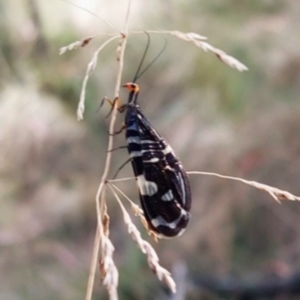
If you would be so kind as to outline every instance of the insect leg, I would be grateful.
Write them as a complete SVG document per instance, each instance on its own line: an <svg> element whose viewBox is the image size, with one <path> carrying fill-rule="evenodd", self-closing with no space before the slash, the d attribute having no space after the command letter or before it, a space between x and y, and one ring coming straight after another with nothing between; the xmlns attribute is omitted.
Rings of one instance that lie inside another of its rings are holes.
<svg viewBox="0 0 300 300"><path fill-rule="evenodd" d="M114 180L118 174L127 163L131 161L131 158L130 158L124 162L118 169L113 177Z"/></svg>
<svg viewBox="0 0 300 300"><path fill-rule="evenodd" d="M129 104L124 104L120 106L119 105L118 110L121 114L122 113L125 111L128 105Z"/></svg>
<svg viewBox="0 0 300 300"><path fill-rule="evenodd" d="M120 146L115 148L114 148L107 151L108 152L112 152L116 150L121 149L127 148L127 146Z"/></svg>
<svg viewBox="0 0 300 300"><path fill-rule="evenodd" d="M121 128L118 130L112 133L108 133L108 134L113 136L117 134L120 134L125 128L126 130L126 126L124 123Z"/></svg>
<svg viewBox="0 0 300 300"><path fill-rule="evenodd" d="M105 97L104 97L101 102L100 106L101 108L106 100L109 104L110 104L111 108L109 112L105 117L106 118L108 118L111 114L116 104L117 106L118 111L120 106L119 98L117 96L112 102L109 98Z"/></svg>
<svg viewBox="0 0 300 300"><path fill-rule="evenodd" d="M100 109L102 107L105 101L109 103L112 108L114 106L114 102L117 100L115 98L112 102L106 95L101 101L100 105Z"/></svg>

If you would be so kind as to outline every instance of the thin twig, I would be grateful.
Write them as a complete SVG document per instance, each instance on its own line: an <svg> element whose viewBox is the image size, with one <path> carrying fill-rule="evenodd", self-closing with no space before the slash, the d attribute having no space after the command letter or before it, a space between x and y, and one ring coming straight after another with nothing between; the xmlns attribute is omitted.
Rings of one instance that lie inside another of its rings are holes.
<svg viewBox="0 0 300 300"><path fill-rule="evenodd" d="M95 38L95 36L91 36L86 38L85 38L82 40L74 42L66 46L60 48L59 51L59 55L61 55L68 51L75 50L81 47L84 47L89 44L91 40Z"/></svg>
<svg viewBox="0 0 300 300"><path fill-rule="evenodd" d="M109 182L108 183L109 185L123 195L126 200L131 204L131 210L133 211L134 215L139 217L142 224L145 228L149 236L151 237L157 242L159 238L162 238L162 236L157 235L150 227L144 215L144 213L142 209L136 204L120 189L115 185Z"/></svg>
<svg viewBox="0 0 300 300"><path fill-rule="evenodd" d="M108 26L112 28L114 30L118 31L118 29L116 28L110 23L102 18L91 11L81 6L75 4L71 2L66 0L61 0L67 3L84 11L85 11L95 17L103 22Z"/></svg>
<svg viewBox="0 0 300 300"><path fill-rule="evenodd" d="M92 257L89 275L87 287L87 290L85 300L90 300L92 297L92 295L94 283L96 271L96 267L93 266L97 266L98 256L100 244L100 230L98 225L97 227L94 242L93 252Z"/></svg>
<svg viewBox="0 0 300 300"><path fill-rule="evenodd" d="M112 41L120 36L121 35L115 35L106 41L95 51L91 60L88 65L86 72L86 74L83 81L81 91L79 105L78 103L77 116L78 120L83 120L83 115L85 108L85 100L86 88L89 77L91 73L95 68L97 64L98 58L98 56L101 50Z"/></svg>
<svg viewBox="0 0 300 300"><path fill-rule="evenodd" d="M139 216L139 217L143 217L144 219L144 214L140 207L131 200L124 192L115 185L109 182L108 184L110 185L121 194L122 194L125 199L131 204L131 207L135 214Z"/></svg>
<svg viewBox="0 0 300 300"><path fill-rule="evenodd" d="M110 300L118 300L118 295L117 291L119 276L118 270L114 262L113 257L114 247L108 236L109 234L109 218L107 214L107 210L106 208L104 191L101 196L102 201L101 202L102 206L101 215L103 215L102 219L103 223L103 235L100 234L101 238L100 245L100 262L99 266L100 268L101 282L106 288L108 292Z"/></svg>
<svg viewBox="0 0 300 300"><path fill-rule="evenodd" d="M101 207L100 200L105 200L101 197L109 171L111 162L111 158L112 152L110 151L113 147L113 135L110 133L108 141L108 148L104 169L99 186L97 191L96 198L97 215L99 235L101 240L106 238L104 234L103 235L102 222ZM123 34L121 35L120 48L120 53L118 61L118 69L115 87L115 98L118 99L119 97L119 92L120 88L124 62L124 56L128 35L128 26L129 16L131 4L131 0L128 0L128 4L125 21ZM94 278L92 278L92 274L96 274L94 273L98 264L93 261L91 266L87 293L86 300L90 300L92 294L90 290L94 289L93 288ZM113 134L117 113L117 109L116 105L113 109L112 115L109 128L109 132ZM99 246L97 245L93 250L93 257L98 256L98 252ZM110 297L115 297L116 295L110 294Z"/></svg>
<svg viewBox="0 0 300 300"><path fill-rule="evenodd" d="M296 196L289 192L264 184L255 181L251 181L243 179L238 177L228 176L217 173L210 172L192 171L188 171L187 174L194 175L202 175L213 176L221 178L226 179L242 182L246 184L254 187L260 190L268 193L278 202L287 200L294 201L300 201L300 197ZM109 180L109 183L112 183L131 180L136 179L133 177L128 177L128 178Z"/></svg>
<svg viewBox="0 0 300 300"><path fill-rule="evenodd" d="M208 172L190 171L186 173L188 174L195 175L204 175L213 176L226 179L242 182L246 184L254 187L262 191L269 193L277 202L281 203L281 201L286 200L296 201L300 201L300 197L294 195L289 192L281 190L277 188L264 184L254 181L250 181L237 177L227 176L216 173Z"/></svg>
<svg viewBox="0 0 300 300"><path fill-rule="evenodd" d="M178 31L162 30L145 30L143 31L130 31L129 34L144 34L145 32L149 33L158 34L168 34L175 35L175 33L180 33L185 35L188 36L201 40L207 40L207 37L204 36L196 33L191 32L187 33L182 33Z"/></svg>
<svg viewBox="0 0 300 300"><path fill-rule="evenodd" d="M149 236L151 237L157 242L159 238L161 238L162 237L158 235L150 228L148 223L144 215L144 213L142 209L136 204L120 189L115 185L111 183L108 183L108 184L122 195L131 205L131 210L133 211L134 215L139 217L142 224L145 228Z"/></svg>
<svg viewBox="0 0 300 300"><path fill-rule="evenodd" d="M169 34L175 36L180 39L185 41L192 42L198 47L202 49L206 52L210 51L210 52L214 53L219 60L231 67L241 72L246 71L249 69L243 64L235 58L229 55L222 50L213 46L207 42L203 41L207 39L206 37L193 32L183 33L185 32L175 31L161 31L149 30L145 30L146 32L158 34ZM145 32L143 31L132 31L134 32L130 32L130 34L137 34Z"/></svg>
<svg viewBox="0 0 300 300"><path fill-rule="evenodd" d="M94 244L92 258L89 275L85 300L91 300L95 278L96 270L97 266L100 243L103 239L104 234L103 233L103 227L101 215L100 210L99 201L97 201L98 200L100 196L100 192L102 191L103 183L101 182L98 189L96 197L96 201L97 217L97 224L98 224L94 241Z"/></svg>
<svg viewBox="0 0 300 300"><path fill-rule="evenodd" d="M112 179L106 180L110 183L118 182L127 181L133 180L136 178L134 177L128 177L124 178L116 179Z"/></svg>
<svg viewBox="0 0 300 300"><path fill-rule="evenodd" d="M99 244L101 240L106 238L103 233L102 222L100 199L108 174L110 166L112 153L109 150L113 148L113 135L109 135L108 142L107 153L106 157L104 170L101 179L97 192L96 196L97 218L98 221L97 232L99 232L99 241L97 238L97 233L96 236L95 243L98 242L95 246L93 250L93 258L98 256L99 248ZM124 61L124 55L127 41L129 16L131 4L131 0L128 0L128 5L125 19L124 32L121 36L120 46L120 50L118 62L118 71L116 80L115 91L115 98L119 98L119 92L120 88L123 69ZM97 259L93 259L90 270L90 274L88 282L88 287L86 296L86 300L91 300L93 287L95 279L95 271L97 267ZM113 133L117 114L117 110L114 106L113 110L109 128L109 132ZM111 299L116 299L117 295L110 294ZM107 40L111 41L112 39ZM99 48L98 51L99 54Z"/></svg>
<svg viewBox="0 0 300 300"><path fill-rule="evenodd" d="M165 282L172 292L175 293L176 291L176 283L172 278L170 272L164 268L159 264L159 259L153 247L146 241L142 239L141 234L137 228L132 221L128 213L122 203L119 197L110 184L109 187L117 200L121 208L123 215L124 221L127 227L129 233L140 249L147 256L148 264L150 268L157 276L159 280Z"/></svg>

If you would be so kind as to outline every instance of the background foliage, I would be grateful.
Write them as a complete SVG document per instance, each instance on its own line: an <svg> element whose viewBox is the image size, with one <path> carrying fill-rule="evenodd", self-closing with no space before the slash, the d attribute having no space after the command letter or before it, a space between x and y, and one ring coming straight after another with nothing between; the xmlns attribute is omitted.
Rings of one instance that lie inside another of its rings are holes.
<svg viewBox="0 0 300 300"><path fill-rule="evenodd" d="M105 95L112 96L116 70L115 45L111 45L101 53L98 67L88 84L86 120L80 123L76 121L75 111L86 66L102 37L93 40L88 47L59 56L58 49L62 46L90 35L109 31L101 21L81 10L61 1L22 0L0 2L0 200L0 266L1 272L0 299L83 299L85 292L96 221L94 198L104 163L107 138L107 108L95 114L100 101ZM159 29L195 32L209 37L209 42L236 57L249 67L249 72L241 74L220 63L213 55L204 53L193 45L169 36L167 49L163 55L140 80L140 105L153 124L175 149L187 170L211 171L258 181L299 194L300 162L299 116L300 68L299 40L300 18L300 2L292 0L260 1L231 0L191 1L152 1L148 3L135 0L133 4L133 11L130 25L132 30ZM269 276L284 278L299 270L300 221L299 217L300 207L298 203L277 204L267 196L243 185L209 177L193 176L191 182L193 197L192 220L185 234L174 240L163 240L155 245L163 265L171 269L181 264L188 268L188 299L220 299L216 295L199 288L197 277L236 278L251 283ZM166 297L149 270L142 254L137 250L125 231L119 208L112 197L109 202L111 221L111 237L116 248L115 259L120 269L120 299L162 299ZM80 4L117 25L122 24L125 11L123 1L95 1L73 2ZM127 49L124 82L131 81L146 41L145 35L132 35ZM154 57L163 45L165 36L153 35L149 57ZM112 174L129 155L120 149L114 156ZM138 203L136 187L134 183L119 186ZM132 176L132 171L128 165L119 176ZM124 136L117 136L117 144L124 145ZM103 292L97 285L95 297Z"/></svg>

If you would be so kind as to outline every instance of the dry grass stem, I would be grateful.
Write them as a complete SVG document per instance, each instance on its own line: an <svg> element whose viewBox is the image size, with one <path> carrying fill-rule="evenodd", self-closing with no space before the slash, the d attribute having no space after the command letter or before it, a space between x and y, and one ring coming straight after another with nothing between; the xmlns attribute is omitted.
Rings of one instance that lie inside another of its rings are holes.
<svg viewBox="0 0 300 300"><path fill-rule="evenodd" d="M186 33L178 31L170 31L169 33L181 39L186 41L190 41L194 42L196 41L207 40L207 37L197 34L199 33L194 33L192 32Z"/></svg>
<svg viewBox="0 0 300 300"><path fill-rule="evenodd" d="M112 260L108 259L107 255L112 248L113 247L104 233L102 221L103 213L103 209L106 207L104 195L108 173L110 168L112 154L110 150L113 149L113 134L117 113L117 109L116 105L113 109L110 122L109 129L110 134L108 140L107 152L104 169L96 196L96 202L98 226L97 231L99 231L99 239L101 244L100 251L100 257L103 258L103 262L100 266L107 273L103 272L102 273L104 277L102 282L105 284L108 290L110 299L117 299L117 285L118 281L117 270ZM124 33L118 36L114 36L101 45L95 53L93 58L88 67L86 75L88 79L89 71L95 67L95 62L97 62L97 58L95 58L104 47L115 38L121 36L121 40L119 45L120 49L120 53L118 62L118 68L115 87L115 99L119 99L119 93L124 62L124 57L127 40L129 15L131 4L131 0L128 0L128 4L127 9L124 26ZM95 261L92 261L86 295L86 300L91 300L96 266ZM82 88L83 90L78 109L79 111L78 116L79 120L83 118L85 92L86 84ZM98 255L99 246L95 244L93 251L93 257L97 257ZM87 82L86 77L85 81Z"/></svg>
<svg viewBox="0 0 300 300"><path fill-rule="evenodd" d="M135 177L125 177L127 178L112 179L107 180L108 183L113 183L117 182L130 181L135 179Z"/></svg>
<svg viewBox="0 0 300 300"><path fill-rule="evenodd" d="M130 34L144 34L145 32L149 33L160 34L168 34L175 35L186 41L191 41L191 39L200 40L207 40L207 37L201 35L197 33L190 32L188 33L184 33L179 31L175 31L157 30L145 30L143 31L130 31Z"/></svg>
<svg viewBox="0 0 300 300"><path fill-rule="evenodd" d="M109 299L117 300L118 272L113 260L112 255L114 249L112 244L108 238L104 233L104 229L102 224L104 209L106 207L104 195L106 186L105 184L110 167L111 157L111 153L109 150L113 148L113 136L109 135L107 156L106 157L104 170L101 179L97 192L96 197L97 220L98 220L97 232L95 238L92 259L86 293L86 300L91 300L95 277L98 256L100 247L100 269L102 278L102 282L107 288L109 295ZM115 35L109 39L98 48L94 54L92 59L88 66L84 80L77 112L77 116L79 120L83 120L85 94L86 86L89 76L96 66L99 52L110 42L120 36L120 35ZM118 62L118 69L115 88L115 96L118 98L122 73L123 72L124 56L127 39L128 25L129 14L130 10L131 0L128 0L128 5L124 28L125 34L121 35L121 41L119 45L120 49L120 56ZM114 130L114 126L116 118L117 110L115 107L113 110L109 128L111 134Z"/></svg>
<svg viewBox="0 0 300 300"><path fill-rule="evenodd" d="M226 179L242 182L246 184L254 187L269 194L278 202L287 200L294 201L300 201L300 197L296 196L289 192L264 184L255 181L251 181L243 179L242 178L223 175L216 173L210 172L192 171L188 171L187 174L194 175L202 175L213 176L221 178ZM110 180L109 179L109 183L113 183L117 182L133 180L136 178L132 177L128 177L126 178Z"/></svg>
<svg viewBox="0 0 300 300"><path fill-rule="evenodd" d="M249 181L241 178L229 176L222 175L217 173L205 172L194 171L190 171L186 173L188 174L195 175L202 175L215 176L221 178L237 181L242 182L246 184L254 187L271 195L277 202L281 203L281 201L287 200L296 201L300 201L300 197L294 195L289 192L281 190L277 188L264 184L254 181Z"/></svg>
<svg viewBox="0 0 300 300"><path fill-rule="evenodd" d="M91 300L95 278L97 264L99 251L100 249L100 266L101 282L105 285L109 293L115 294L114 293L115 288L114 285L110 286L109 287L108 283L115 283L109 278L116 278L115 270L111 263L108 262L112 256L113 251L109 251L111 242L109 241L108 236L109 233L108 228L109 219L105 217L107 210L105 201L105 193L104 184L101 182L98 189L96 197L96 201L97 217L98 224L95 238L89 276L88 280L86 296L85 300ZM108 279L103 283L103 280L107 275ZM106 258L108 253L111 253L111 257ZM119 299L117 298L109 298L112 299ZM102 201L99 201L100 197ZM102 243L103 239L105 241Z"/></svg>
<svg viewBox="0 0 300 300"><path fill-rule="evenodd" d="M177 31L172 31L169 33L183 40L192 42L198 47L202 49L206 52L210 51L211 52L215 54L222 62L237 70L241 72L248 70L248 68L243 64L233 57L225 53L224 51L214 47L208 43L203 41L203 37L195 33L184 33Z"/></svg>
<svg viewBox="0 0 300 300"><path fill-rule="evenodd" d="M98 260L98 256L100 245L100 239L101 241L100 234L100 230L98 226L96 232L96 233L94 241L94 244L92 257L90 269L89 276L88 280L87 289L85 300L90 300L92 297L92 295L94 283L96 271L96 267Z"/></svg>
<svg viewBox="0 0 300 300"><path fill-rule="evenodd" d="M126 201L127 199L131 205L131 210L133 211L134 215L139 217L142 224L145 228L146 229L149 236L150 236L157 242L160 237L153 231L151 229L148 224L146 219L145 219L143 210L136 204L120 189L115 185L110 183L109 183L111 187L112 187L125 197Z"/></svg>
<svg viewBox="0 0 300 300"><path fill-rule="evenodd" d="M116 198L121 208L123 215L124 221L127 227L129 233L140 249L147 257L148 264L150 268L157 276L160 281L164 282L170 289L174 294L176 291L176 286L175 282L172 278L170 272L168 271L159 264L159 259L153 247L146 241L142 239L141 234L136 227L132 221L128 213L122 203L119 197L111 186L110 184L109 186L112 192Z"/></svg>
<svg viewBox="0 0 300 300"><path fill-rule="evenodd" d="M135 215L139 216L143 216L144 215L142 209L129 198L124 192L115 185L110 183L109 183L111 186L121 194L123 195L126 200L128 200L131 205L131 207L133 211L135 214Z"/></svg>
<svg viewBox="0 0 300 300"><path fill-rule="evenodd" d="M67 3L84 11L85 11L91 15L95 17L103 22L108 26L114 30L118 31L118 29L116 28L111 24L107 21L102 18L91 11L81 6L75 4L71 2L66 0L61 0Z"/></svg>
<svg viewBox="0 0 300 300"><path fill-rule="evenodd" d="M91 40L95 38L95 36L91 36L79 41L74 42L66 46L60 48L59 51L59 55L61 55L68 51L74 50L79 48L80 47L85 47Z"/></svg>
<svg viewBox="0 0 300 300"><path fill-rule="evenodd" d="M98 56L102 49L112 41L117 38L121 36L119 35L115 35L102 44L94 53L92 58L88 65L86 72L86 74L84 78L81 91L79 105L78 103L77 116L78 120L82 120L85 107L85 102L86 88L88 80L90 75L94 70L97 65L98 57Z"/></svg>
<svg viewBox="0 0 300 300"><path fill-rule="evenodd" d="M202 49L206 52L210 51L211 52L215 54L218 58L219 60L231 67L241 72L246 71L249 69L243 64L239 61L233 57L227 54L222 50L215 47L206 42L203 41L207 39L206 37L193 32L186 33L178 31L161 31L147 30L145 31L149 33L162 34L170 34L177 37L178 38L185 41L192 42L198 47ZM141 31L134 31L129 33L133 34L144 33Z"/></svg>
<svg viewBox="0 0 300 300"><path fill-rule="evenodd" d="M113 257L114 247L110 240L107 236L103 235L101 237L100 247L101 259L100 263L101 279L102 284L105 286L108 291L111 300L117 300L118 298L117 290L118 284L118 280L119 276L118 271L114 263Z"/></svg>

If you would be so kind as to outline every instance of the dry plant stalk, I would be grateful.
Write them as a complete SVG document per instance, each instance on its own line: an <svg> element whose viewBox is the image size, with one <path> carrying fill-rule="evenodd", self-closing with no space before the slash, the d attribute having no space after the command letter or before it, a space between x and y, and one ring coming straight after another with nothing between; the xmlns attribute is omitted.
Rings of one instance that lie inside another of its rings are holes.
<svg viewBox="0 0 300 300"><path fill-rule="evenodd" d="M202 49L207 52L209 51L215 54L220 60L221 61L231 67L241 72L248 70L248 68L243 64L233 57L225 53L223 50L216 48L208 43L203 41L203 39L207 39L205 37L201 36L196 33L185 33L177 31L173 31L169 33L183 40L192 42L198 47Z"/></svg>
<svg viewBox="0 0 300 300"><path fill-rule="evenodd" d="M136 243L142 252L147 255L148 264L150 268L157 276L159 280L165 282L172 292L175 293L176 291L176 285L174 281L171 276L170 272L168 271L159 264L159 259L153 247L146 241L142 239L141 234L137 228L132 221L128 213L122 203L119 197L116 193L111 185L109 185L111 190L118 202L121 208L123 215L124 221L127 227L128 232Z"/></svg>
<svg viewBox="0 0 300 300"><path fill-rule="evenodd" d="M120 189L115 185L111 183L113 181L109 180L108 183L109 184L116 190L121 194L123 195L126 200L128 200L131 205L131 208L135 215L141 217L143 217L143 212L141 208L136 204ZM130 179L134 179L132 176Z"/></svg>
<svg viewBox="0 0 300 300"><path fill-rule="evenodd" d="M235 69L241 72L246 71L249 69L242 63L235 58L229 55L222 50L213 46L207 42L203 41L208 39L206 37L193 32L186 33L178 31L159 31L147 30L146 32L150 33L161 34L169 34L174 36L180 39L185 41L192 42L198 47L205 51L206 52L211 52L215 54L218 59L222 62ZM134 31L130 33L138 34L136 33L143 33L140 31Z"/></svg>
<svg viewBox="0 0 300 300"><path fill-rule="evenodd" d="M104 277L103 282L106 286L111 300L118 300L117 288L118 282L116 274L117 270L114 266L113 260L112 258L113 248L109 248L110 244L110 240L104 234L102 221L103 219L103 208L106 207L104 194L106 189L106 182L111 162L111 158L112 152L109 150L113 149L113 135L117 112L117 107L114 105L112 112L109 130L110 136L109 134L107 153L104 169L99 187L96 196L96 202L98 225L95 240L99 240L102 244L100 256L104 263L106 258L112 275L106 281ZM128 32L128 28L129 16L131 4L131 0L128 0L127 10L124 25L124 29L122 33L118 50L118 71L116 79L115 89L114 93L115 99L119 99L119 94L124 63L124 56L126 47ZM96 266L95 261L97 260L92 260L86 296L86 300L91 300L95 275ZM93 58L94 63L91 63L91 69L93 69L94 64L97 63L97 58L95 59L95 55L96 53L96 58L103 47L117 37L115 36L111 38L96 51ZM93 257L98 257L99 245L96 243L93 251ZM81 111L84 101L85 91L82 91L80 100L81 106ZM106 253L102 251L105 245L107 250L112 250L111 252L107 251ZM84 85L82 89L86 89ZM110 259L108 254L111 254ZM81 115L77 116L81 118Z"/></svg>
<svg viewBox="0 0 300 300"><path fill-rule="evenodd" d="M80 47L84 47L89 44L91 40L95 38L95 36L91 36L93 37L88 37L82 40L74 42L64 47L61 47L59 51L59 55L61 55L68 51L74 50L80 48Z"/></svg>
<svg viewBox="0 0 300 300"><path fill-rule="evenodd" d="M100 202L103 206L102 211L103 219L102 217L101 231L102 229L100 244L100 257L99 266L101 279L101 283L106 287L110 295L115 295L109 299L117 299L118 273L118 271L114 263L113 258L114 247L112 243L109 238L109 216L107 213L107 207L104 200ZM104 192L101 196L104 197Z"/></svg>
<svg viewBox="0 0 300 300"><path fill-rule="evenodd" d="M101 51L107 45L112 41L117 38L121 36L119 35L115 35L102 44L98 49L94 52L92 60L89 62L83 82L80 97L80 101L78 105L77 114L78 121L83 120L83 115L85 107L84 103L85 103L86 88L88 80L90 75L95 69L97 65L98 60L98 56ZM122 42L124 40L121 40L121 44Z"/></svg>
<svg viewBox="0 0 300 300"><path fill-rule="evenodd" d="M131 204L131 210L133 211L134 215L139 217L142 224L145 228L149 236L150 236L157 242L159 238L162 238L156 234L149 226L145 217L144 218L144 213L142 209L136 204L121 190L115 185L110 182L112 181L108 181L109 184L116 190L121 194L122 194L127 201ZM134 179L133 177L132 179Z"/></svg>
<svg viewBox="0 0 300 300"><path fill-rule="evenodd" d="M228 176L210 172L190 171L189 170L188 174L194 175L203 175L219 177L220 178L232 180L241 182L256 188L264 192L266 192L270 195L279 203L281 203L281 201L287 200L296 201L300 201L300 197L294 195L289 192L264 184L254 181L250 181L237 177Z"/></svg>
<svg viewBox="0 0 300 300"><path fill-rule="evenodd" d="M96 204L98 224L95 237L94 246L85 300L91 300L92 296L99 251L100 251L100 261L99 265L101 274L102 284L106 286L110 299L114 300L118 299L117 289L118 283L118 270L114 264L113 257L114 248L108 236L108 220L106 216L106 198L105 200L106 183L111 161L111 150L113 147L113 138L114 126L117 114L117 109L114 105L112 112L109 128L109 133L107 153L104 170L102 176L96 195ZM128 35L128 23L131 4L131 0L128 0L127 10L124 25L123 32L114 35L106 41L95 51L91 61L88 65L82 86L79 105L78 104L77 115L78 121L83 119L86 86L90 75L95 68L97 64L99 54L103 48L116 38L120 38L117 55L118 69L114 93L115 99L119 99L119 93L124 62L124 56ZM60 54L64 53L68 50L72 50L87 45L91 39L87 38L82 41L78 41L60 49ZM116 29L107 22L104 22L114 29Z"/></svg>
<svg viewBox="0 0 300 300"><path fill-rule="evenodd" d="M287 191L282 190L259 182L246 180L242 178L224 175L217 173L212 172L196 171L187 171L186 173L190 175L198 175L213 176L229 180L238 181L250 186L254 187L264 192L266 192L274 198L276 202L281 203L281 201L287 201L285 200L296 201L300 201L300 197L293 194ZM110 183L115 183L125 181L132 180L136 179L133 177L127 177L129 178L116 179L107 181Z"/></svg>

